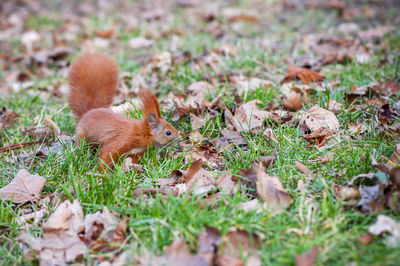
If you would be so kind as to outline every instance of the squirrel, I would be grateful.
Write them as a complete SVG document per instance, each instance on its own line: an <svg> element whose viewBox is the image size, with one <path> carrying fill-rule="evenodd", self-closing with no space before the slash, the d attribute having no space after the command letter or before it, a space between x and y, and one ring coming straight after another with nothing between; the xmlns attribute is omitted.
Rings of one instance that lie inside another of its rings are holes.
<svg viewBox="0 0 400 266"><path fill-rule="evenodd" d="M134 164L149 146L163 146L179 137L179 133L172 125L162 118L158 101L155 95L149 90L140 90L138 94L142 102L143 120L136 120L116 113L109 109L117 92L119 68L115 60L105 54L99 53L84 53L72 61L70 68L68 78L70 90L68 100L70 108L77 117L76 136L82 140L87 140L91 143L100 145L99 157L100 161L98 167L99 172L106 171L108 166L112 166L112 162L117 160L120 156L124 155L132 157Z"/></svg>

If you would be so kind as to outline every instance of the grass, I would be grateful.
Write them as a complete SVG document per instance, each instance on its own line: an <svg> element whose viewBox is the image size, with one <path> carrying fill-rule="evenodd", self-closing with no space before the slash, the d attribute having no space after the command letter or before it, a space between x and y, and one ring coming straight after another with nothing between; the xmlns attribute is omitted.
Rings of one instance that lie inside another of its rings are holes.
<svg viewBox="0 0 400 266"><path fill-rule="evenodd" d="M390 157L399 139L393 139L385 133L377 134L373 110L368 108L351 113L346 107L337 114L343 134L338 135L336 140L328 143L323 149L309 149L298 128L279 124L269 124L280 144L271 143L260 134L250 134L244 137L249 146L246 151L237 147L237 154L221 153L225 166L224 170L237 175L241 169L248 168L255 157L276 154L278 160L267 170L270 175L279 177L284 187L292 194L293 202L286 212L272 217L268 211L246 213L238 208L239 204L249 200L244 193L239 192L230 197L226 196L219 200L217 208L200 206L201 198L188 196L163 198L157 195L149 201L135 197L133 193L138 186L151 186L160 178L168 178L173 170L188 167L183 164L185 154L176 155L174 145L163 150L149 149L141 159L144 173L133 171L122 173L120 163L104 179L88 173L96 171L97 161L96 151L85 144L77 148L67 142L60 154L54 153L43 159L34 155L38 147L31 147L0 153L0 188L8 184L21 167L45 177L47 181L42 194L58 192L64 193L69 200L79 199L86 214L100 210L105 206L123 217L128 216L128 244L124 248L133 250L134 255L146 251L161 255L172 241L178 237L184 237L192 246L196 245L198 235L208 226L217 227L223 235L232 227L242 228L250 232L256 232L264 237L259 251L263 264L285 265L294 263L293 255L306 252L316 245L320 248L317 265L342 265L354 262L358 265L395 265L399 263L398 249L386 247L382 238L376 238L369 247L360 244L359 237L367 232L369 225L375 222L377 214L365 215L337 199L331 186L333 182L344 185L355 175L376 171L371 163L372 152L376 151L375 158ZM335 17L330 13L328 21L321 10L312 11L308 10L295 15L294 21L275 19L272 27L266 32L254 27L258 32L247 37L227 36L227 42L239 52L232 57L224 58L220 66L220 72L238 71L252 77L272 79L276 84L267 90L259 88L249 93L246 100L259 99L263 102L259 107L266 108L269 103L281 104L282 97L278 78L287 70L281 59L289 56L290 43L297 37L292 28L306 29L308 18L314 19L312 31L322 32L333 25ZM9 128L0 132L0 146L34 140L22 132L24 127L36 124L35 120L44 114L49 114L64 134L73 135L76 122L64 98L57 97L46 91L54 81L66 82L63 76L55 74L42 78L35 78L33 88L12 94L8 99L0 98L0 105L17 112L20 116L17 122ZM317 93L315 97L320 105L332 99L344 104L344 92L354 84L364 85L382 78L394 79L400 75L397 64L378 65L385 52L380 50L373 55L372 63L361 65L353 61L343 65L336 64L322 67L328 81L339 81L326 93ZM15 219L26 206L0 201L0 264L29 264L15 240L19 233ZM170 91L183 91L193 82L202 80L205 74L220 74L207 67L194 69L195 60L189 60L178 65L169 73L159 78L156 90L164 97ZM188 34L181 39L181 49L198 57L203 51L221 47L221 42L207 33L194 31L192 36ZM30 15L26 21L27 27L39 31L61 26L64 21L52 18ZM200 131L207 141L219 136L225 126L222 115L208 121ZM133 56L131 51L120 47L117 56L122 71L137 73L142 65L131 60ZM225 92L223 100L230 107L234 107L234 99L228 92L232 85L220 83L215 91L208 94L211 99L221 92ZM157 40L155 47L139 50L137 54L145 54L169 50L171 38ZM286 44L275 52L267 52L258 44L263 37L276 41L282 41ZM389 56L399 54L400 30L387 37ZM368 129L364 134L352 135L347 130L347 123L363 120ZM133 32L121 34L121 46L125 46L129 38L144 35L149 22ZM307 178L294 166L297 159L314 172L314 178ZM299 180L304 180L311 197L312 205L296 188ZM191 129L189 120L185 118L174 124L179 130L189 133ZM89 25L81 31L97 29L102 22L92 15ZM334 159L323 166L317 159L330 152L334 153ZM184 25L185 20L184 11L180 10L173 25ZM30 231L37 236L41 234L40 226L33 226ZM388 211L382 212L398 220L399 214ZM221 172L210 170L215 177ZM82 261L92 263L89 256ZM106 22L111 25L114 21L112 17ZM78 48L81 43L73 43Z"/></svg>

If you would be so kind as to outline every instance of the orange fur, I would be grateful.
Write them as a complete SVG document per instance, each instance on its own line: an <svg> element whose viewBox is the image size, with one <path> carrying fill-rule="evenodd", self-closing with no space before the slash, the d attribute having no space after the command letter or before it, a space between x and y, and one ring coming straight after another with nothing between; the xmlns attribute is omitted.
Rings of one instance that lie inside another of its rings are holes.
<svg viewBox="0 0 400 266"><path fill-rule="evenodd" d="M143 90L139 91L139 96L143 104L143 109L144 117L147 119L150 113L154 113L155 114L157 118L161 118L161 115L159 105L156 97L151 91L147 90Z"/></svg>
<svg viewBox="0 0 400 266"><path fill-rule="evenodd" d="M76 135L82 139L86 139L92 143L101 145L99 157L101 161L99 164L99 171L104 170L120 157L125 154L132 157L136 162L146 148L152 145L160 146L164 145L177 138L179 134L177 130L160 116L160 111L157 99L152 92L145 90L141 91L139 95L143 103L142 111L145 115L144 120L135 120L113 112L109 107L115 95L118 81L118 68L115 62L107 56L100 54L83 54L74 61L71 66L69 79L71 90L69 98L70 107L79 118L76 129ZM139 150L139 152L132 154L128 153L133 150Z"/></svg>
<svg viewBox="0 0 400 266"><path fill-rule="evenodd" d="M85 53L73 61L70 68L69 75L69 82L70 92L68 100L72 111L80 118L88 111L95 108L108 107L112 104L113 99L116 95L118 83L118 66L114 60L104 54L98 53Z"/></svg>

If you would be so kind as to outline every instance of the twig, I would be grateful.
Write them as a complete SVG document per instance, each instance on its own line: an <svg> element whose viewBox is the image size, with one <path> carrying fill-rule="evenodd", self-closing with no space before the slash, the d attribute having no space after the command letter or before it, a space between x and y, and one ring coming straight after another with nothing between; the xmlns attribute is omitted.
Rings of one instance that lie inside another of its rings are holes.
<svg viewBox="0 0 400 266"><path fill-rule="evenodd" d="M6 151L13 149L15 149L32 145L38 144L42 144L45 142L43 141L34 141L32 142L26 142L15 144L8 145L6 146L0 147L0 153Z"/></svg>

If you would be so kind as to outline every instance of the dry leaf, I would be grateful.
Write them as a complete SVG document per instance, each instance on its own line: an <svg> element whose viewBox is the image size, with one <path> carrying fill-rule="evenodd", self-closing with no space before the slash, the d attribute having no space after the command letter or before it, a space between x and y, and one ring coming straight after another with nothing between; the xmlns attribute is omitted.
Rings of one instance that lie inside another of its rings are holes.
<svg viewBox="0 0 400 266"><path fill-rule="evenodd" d="M8 110L4 107L3 106L0 110L0 129L4 129L7 128L13 124L18 116L14 111L10 110Z"/></svg>
<svg viewBox="0 0 400 266"><path fill-rule="evenodd" d="M359 241L364 245L368 245L372 242L373 238L372 234L368 233L365 234L360 236Z"/></svg>
<svg viewBox="0 0 400 266"><path fill-rule="evenodd" d="M47 179L37 175L31 175L26 169L21 169L10 183L4 187L0 189L0 195L2 200L11 200L12 198L13 203L20 203L34 200L39 198L42 190Z"/></svg>
<svg viewBox="0 0 400 266"><path fill-rule="evenodd" d="M288 70L285 77L284 78L281 82L281 84L294 80L299 79L305 84L310 84L314 82L316 83L323 80L325 77L324 75L314 71L307 69L291 65L291 66L288 67Z"/></svg>
<svg viewBox="0 0 400 266"><path fill-rule="evenodd" d="M158 257L148 253L144 254L138 258L138 265L144 265L142 266L153 265L169 265L184 266L188 265L199 266L203 266L208 265L206 260L203 256L196 254L191 254L187 245L183 238L178 238L169 246L167 248L166 255Z"/></svg>
<svg viewBox="0 0 400 266"><path fill-rule="evenodd" d="M78 236L78 233L84 230L83 221L83 212L79 203L76 199L72 205L68 200L59 205L54 213L50 215L49 219L43 226L44 233L42 238L35 238L24 232L18 237L18 241L24 244L23 249L25 254L30 254L33 250L39 261L39 265L62 265L82 257L87 253L87 246L82 242Z"/></svg>
<svg viewBox="0 0 400 266"><path fill-rule="evenodd" d="M195 161L188 170L187 173L185 182L187 185L188 189L191 189L194 195L198 195L207 193L215 187L214 184L215 183L214 179L210 173L208 171L201 167L201 161Z"/></svg>
<svg viewBox="0 0 400 266"><path fill-rule="evenodd" d="M97 212L94 214L88 214L85 218L81 205L77 199L72 203L65 201L58 206L54 213L51 214L47 222L42 225L43 233L42 237L38 238L34 237L23 231L17 240L24 245L22 247L24 252L28 257L33 259L31 252L35 252L35 257L39 259L39 265L65 265L87 255L89 246L91 250L99 252L107 252L112 251L118 248L117 244L122 244L125 240L125 232L127 228L125 224L125 220L121 220L119 224L104 206L103 212Z"/></svg>
<svg viewBox="0 0 400 266"><path fill-rule="evenodd" d="M320 130L327 132L333 133L339 130L339 122L335 115L331 112L318 106L314 106L305 112L301 112L301 117L300 121L302 127L305 127L305 130L309 130L312 132L316 132Z"/></svg>
<svg viewBox="0 0 400 266"><path fill-rule="evenodd" d="M113 35L114 31L114 27L110 27L112 28L105 30L101 30L95 31L95 35L98 37L105 38L109 38Z"/></svg>
<svg viewBox="0 0 400 266"><path fill-rule="evenodd" d="M154 43L154 41L149 39L147 39L143 37L134 37L136 38L131 38L128 42L130 48L135 49L145 48L153 45Z"/></svg>
<svg viewBox="0 0 400 266"><path fill-rule="evenodd" d="M237 122L234 124L237 131L246 131L251 130L262 127L263 123L264 123L265 119L269 118L270 112L261 110L257 107L256 103L262 103L258 100L253 100L242 105L237 109L235 113L234 118Z"/></svg>
<svg viewBox="0 0 400 266"><path fill-rule="evenodd" d="M213 86L207 82L203 81L199 81L199 82L192 83L187 89L187 90L190 94L194 96L199 95L205 96L204 95L205 93L213 88Z"/></svg>
<svg viewBox="0 0 400 266"><path fill-rule="evenodd" d="M263 136L266 138L275 143L278 143L278 141L273 132L271 128L268 128L264 131Z"/></svg>
<svg viewBox="0 0 400 266"><path fill-rule="evenodd" d="M236 193L237 189L237 181L232 179L233 176L230 174L224 173L219 176L216 182L216 186L223 192L228 195L232 195L232 194Z"/></svg>
<svg viewBox="0 0 400 266"><path fill-rule="evenodd" d="M303 173L306 177L311 178L313 175L312 171L308 169L305 165L298 161L295 161L295 165L298 170Z"/></svg>
<svg viewBox="0 0 400 266"><path fill-rule="evenodd" d="M302 98L300 93L295 92L291 92L287 94L286 94L284 99L283 102L284 107L292 111L296 111L302 108L303 103Z"/></svg>
<svg viewBox="0 0 400 266"><path fill-rule="evenodd" d="M251 234L248 232L237 228L233 228L227 232L225 236L223 236L222 241L224 247L222 255L234 257L238 257L241 255L245 257L249 256L247 260L252 262L252 264L247 263L246 265L261 265L261 261L259 257L256 253L257 249L260 247L261 243L259 237L255 234Z"/></svg>
<svg viewBox="0 0 400 266"><path fill-rule="evenodd" d="M300 255L294 255L296 263L296 266L310 266L314 265L315 261L316 260L318 255L319 249L316 245L313 249L307 252Z"/></svg>
<svg viewBox="0 0 400 266"><path fill-rule="evenodd" d="M344 186L336 186L335 189L336 196L340 199L346 201L353 199L357 199L360 197L360 193L357 188Z"/></svg>
<svg viewBox="0 0 400 266"><path fill-rule="evenodd" d="M224 152L226 151L231 152L235 149L235 145L243 149L247 144L246 140L243 137L238 131L229 130L224 128L221 132L223 136L218 138L214 138L212 141L216 147L219 153L220 152Z"/></svg>
<svg viewBox="0 0 400 266"><path fill-rule="evenodd" d="M258 169L256 185L257 187L257 193L262 200L267 204L273 214L282 212L289 206L290 202L290 196L283 188L279 178L275 177L271 177L266 173L264 168L260 162Z"/></svg>
<svg viewBox="0 0 400 266"><path fill-rule="evenodd" d="M163 75L169 71L172 67L174 62L171 53L165 51L157 54L152 57L152 60L150 64L148 64L147 69L151 72L159 72Z"/></svg>
<svg viewBox="0 0 400 266"><path fill-rule="evenodd" d="M396 247L400 246L400 223L385 215L378 215L376 223L371 225L368 230L370 234L376 235L380 235L384 233L390 233L390 235L385 241L388 246L392 247Z"/></svg>

